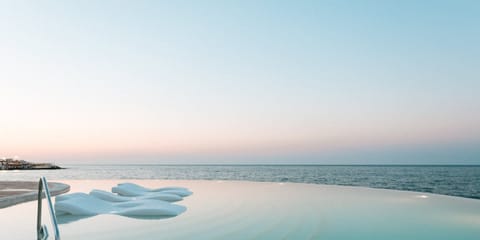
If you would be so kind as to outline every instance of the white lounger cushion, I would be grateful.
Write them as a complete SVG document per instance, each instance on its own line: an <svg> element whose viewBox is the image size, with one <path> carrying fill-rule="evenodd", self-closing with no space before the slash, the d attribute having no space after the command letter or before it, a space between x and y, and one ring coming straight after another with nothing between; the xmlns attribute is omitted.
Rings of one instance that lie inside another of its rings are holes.
<svg viewBox="0 0 480 240"><path fill-rule="evenodd" d="M116 185L121 186L128 186L132 188L135 188L140 189L144 191L158 192L172 190L181 190L188 191L188 189L183 187L166 187L150 189L134 183L121 183Z"/></svg>
<svg viewBox="0 0 480 240"><path fill-rule="evenodd" d="M115 214L125 216L175 216L184 212L186 208L182 206L159 200L145 199L137 199L124 202L115 203L103 200L84 193L74 193L72 194L62 195L56 197L55 210L58 215L70 214L71 215L83 215L88 216L102 214Z"/></svg>
<svg viewBox="0 0 480 240"><path fill-rule="evenodd" d="M117 186L112 188L112 192L116 193L123 196L129 196L133 197L138 196L144 196L153 194L162 193L174 194L183 197L189 196L193 193L186 188L178 187L168 187L153 189L149 189L139 185L131 183L122 183L117 185Z"/></svg>
<svg viewBox="0 0 480 240"><path fill-rule="evenodd" d="M141 200L148 199L161 200L171 202L180 201L184 199L181 196L174 194L159 192L157 192L153 194L151 194L135 197L122 196L105 191L101 190L93 190L88 194L95 197L106 201L113 202L123 202L135 200L139 199Z"/></svg>

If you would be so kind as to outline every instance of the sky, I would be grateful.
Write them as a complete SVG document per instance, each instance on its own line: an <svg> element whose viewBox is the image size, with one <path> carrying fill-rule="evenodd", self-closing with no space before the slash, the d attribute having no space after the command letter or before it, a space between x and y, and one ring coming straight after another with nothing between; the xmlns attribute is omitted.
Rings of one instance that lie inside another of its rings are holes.
<svg viewBox="0 0 480 240"><path fill-rule="evenodd" d="M480 164L480 13L480 1L177 1L140 1L0 1L0 156L14 156L33 161L53 161L71 163L232 163L331 164Z"/></svg>

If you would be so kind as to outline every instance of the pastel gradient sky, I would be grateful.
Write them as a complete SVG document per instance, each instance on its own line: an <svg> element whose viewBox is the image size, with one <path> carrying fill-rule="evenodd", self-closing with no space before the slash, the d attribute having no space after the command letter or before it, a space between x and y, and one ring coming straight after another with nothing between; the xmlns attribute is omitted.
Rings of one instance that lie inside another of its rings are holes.
<svg viewBox="0 0 480 240"><path fill-rule="evenodd" d="M34 161L125 163L323 163L327 164L366 163L419 163L480 164L480 1L439 1L0 1L0 155L19 157Z"/></svg>

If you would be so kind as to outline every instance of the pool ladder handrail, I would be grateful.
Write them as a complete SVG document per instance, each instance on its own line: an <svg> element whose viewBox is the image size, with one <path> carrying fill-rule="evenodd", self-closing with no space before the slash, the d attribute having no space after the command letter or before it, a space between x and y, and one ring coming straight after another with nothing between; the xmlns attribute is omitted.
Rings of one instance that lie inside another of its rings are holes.
<svg viewBox="0 0 480 240"><path fill-rule="evenodd" d="M45 177L41 177L39 182L38 195L37 218L37 240L46 240L49 236L46 225L42 225L42 207L43 189L45 192L45 196L47 200L49 208L52 224L54 228L55 238L55 240L60 240L60 235L59 231L56 217L52 202L51 197L46 178Z"/></svg>

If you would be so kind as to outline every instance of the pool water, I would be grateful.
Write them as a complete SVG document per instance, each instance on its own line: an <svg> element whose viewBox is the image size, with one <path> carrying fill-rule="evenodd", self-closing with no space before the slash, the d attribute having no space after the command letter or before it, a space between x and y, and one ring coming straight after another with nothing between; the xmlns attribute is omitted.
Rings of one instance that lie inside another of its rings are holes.
<svg viewBox="0 0 480 240"><path fill-rule="evenodd" d="M338 239L450 239L477 239L480 235L480 200L414 192L312 184L227 181L139 180L130 181L149 187L180 186L189 188L194 194L177 203L187 207L187 211L176 217L164 219L136 219L113 215L101 215L88 218L76 219L60 226L61 239ZM35 239L36 202L30 202L0 210L0 239ZM72 186L72 192L88 192L93 188L107 190L123 180L68 180L63 182ZM49 218L45 213L44 222Z"/></svg>

